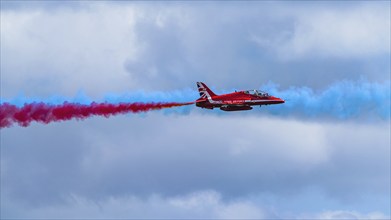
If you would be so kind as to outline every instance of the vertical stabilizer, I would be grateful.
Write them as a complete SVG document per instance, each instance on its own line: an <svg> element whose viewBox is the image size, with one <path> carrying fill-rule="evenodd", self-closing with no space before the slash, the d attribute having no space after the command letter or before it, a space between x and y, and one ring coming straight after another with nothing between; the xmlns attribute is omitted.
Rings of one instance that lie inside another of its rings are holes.
<svg viewBox="0 0 391 220"><path fill-rule="evenodd" d="M205 84L201 82L197 82L197 85L200 95L201 98L209 98L217 95L211 91Z"/></svg>

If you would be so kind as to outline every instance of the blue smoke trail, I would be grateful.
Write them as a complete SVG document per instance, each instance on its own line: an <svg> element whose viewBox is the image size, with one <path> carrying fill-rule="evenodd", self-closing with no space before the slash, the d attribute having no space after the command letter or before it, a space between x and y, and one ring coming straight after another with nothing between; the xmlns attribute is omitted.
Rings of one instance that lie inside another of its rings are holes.
<svg viewBox="0 0 391 220"><path fill-rule="evenodd" d="M278 85L273 83L268 83L260 88L272 95L286 100L286 104L262 107L261 110L253 111L255 113L268 114L286 117L323 118L346 119L362 118L388 120L390 119L390 105L391 99L390 82L380 83L371 83L363 81L342 81L333 84L322 91L316 91L307 87L293 87L284 90L280 90ZM0 103L8 102L18 106L22 106L26 103L39 102L44 102L50 104L61 104L66 101L84 104L89 104L93 101L98 102L116 103L127 102L186 102L193 101L199 98L197 88L195 88L172 91L173 92L148 92L138 91L119 94L113 93L109 93L100 100L92 100L81 91L73 98L58 96L52 96L44 99L40 98L28 98L21 95L13 99L6 100L2 99ZM184 106L182 107L162 110L166 113L171 113L186 114L197 109L193 106ZM209 113L228 114L221 111L203 110L203 112ZM227 90L225 91L215 91L217 95L235 91L233 90Z"/></svg>
<svg viewBox="0 0 391 220"><path fill-rule="evenodd" d="M287 100L286 103L280 106L270 106L267 110L270 114L279 115L295 115L314 118L317 117L331 117L339 119L359 118L363 117L370 118L390 119L390 101L391 97L390 82L382 83L370 83L362 81L355 82L349 81L341 81L332 85L323 91L317 92L307 87L298 88L294 87L281 91L278 89L278 85L270 83L261 88L273 95Z"/></svg>
<svg viewBox="0 0 391 220"><path fill-rule="evenodd" d="M168 92L149 92L137 91L118 94L116 93L107 93L103 98L99 99L92 99L86 95L83 91L79 91L74 97L68 97L55 95L48 97L43 98L37 97L27 97L23 94L19 94L17 97L10 99L0 98L0 104L7 102L20 107L24 105L25 103L42 102L55 105L60 104L67 102L83 104L89 104L93 102L105 102L115 104L123 102L127 103L134 102L173 102L174 99L177 102L186 102L193 101L198 98L198 90L194 89L189 89L179 90Z"/></svg>

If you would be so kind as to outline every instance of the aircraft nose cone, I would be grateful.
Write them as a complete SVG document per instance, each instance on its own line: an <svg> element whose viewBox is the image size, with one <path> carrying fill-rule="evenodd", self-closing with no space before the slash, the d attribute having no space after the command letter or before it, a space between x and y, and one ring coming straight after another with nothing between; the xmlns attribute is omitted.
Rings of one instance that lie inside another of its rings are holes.
<svg viewBox="0 0 391 220"><path fill-rule="evenodd" d="M280 104L285 103L285 100L282 99L277 97L273 97L273 99L276 104Z"/></svg>
<svg viewBox="0 0 391 220"><path fill-rule="evenodd" d="M282 104L282 103L286 103L284 102L286 101L280 98L277 98L278 102Z"/></svg>

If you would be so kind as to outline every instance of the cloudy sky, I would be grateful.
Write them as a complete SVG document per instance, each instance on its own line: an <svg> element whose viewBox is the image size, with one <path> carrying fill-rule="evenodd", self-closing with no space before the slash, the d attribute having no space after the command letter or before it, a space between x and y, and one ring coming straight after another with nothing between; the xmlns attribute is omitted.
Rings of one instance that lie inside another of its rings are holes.
<svg viewBox="0 0 391 220"><path fill-rule="evenodd" d="M1 100L19 105L26 101L36 100L52 103L60 100L81 101L191 101L199 96L194 82L203 81L218 93L242 89L262 88L289 100L282 106L256 108L250 112L224 112L199 109L193 106L170 110L105 118L95 117L82 121L75 120L45 125L33 122L29 127L15 126L1 130L1 218L110 218L195 218L342 219L389 219L390 211L390 2L200 2L71 2L61 3L53 1L25 2L7 2L1 1Z"/></svg>

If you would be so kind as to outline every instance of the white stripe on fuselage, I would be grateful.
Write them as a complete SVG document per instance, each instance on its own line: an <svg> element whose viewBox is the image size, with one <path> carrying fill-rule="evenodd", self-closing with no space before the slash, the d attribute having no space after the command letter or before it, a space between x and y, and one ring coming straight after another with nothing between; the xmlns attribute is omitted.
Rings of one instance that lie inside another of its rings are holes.
<svg viewBox="0 0 391 220"><path fill-rule="evenodd" d="M208 101L212 104L224 104L233 105L237 105L241 103L255 103L272 102L277 102L280 100L241 100L229 101L232 103L226 103L226 102L221 100L217 101L212 99L212 97L208 96Z"/></svg>

